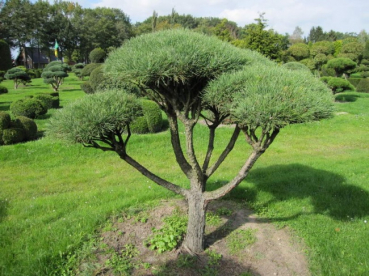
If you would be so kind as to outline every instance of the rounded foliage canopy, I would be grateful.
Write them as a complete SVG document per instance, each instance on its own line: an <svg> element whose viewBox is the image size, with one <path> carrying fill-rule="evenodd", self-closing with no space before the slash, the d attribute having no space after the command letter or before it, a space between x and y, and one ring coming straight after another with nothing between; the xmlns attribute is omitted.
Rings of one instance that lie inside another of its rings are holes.
<svg viewBox="0 0 369 276"><path fill-rule="evenodd" d="M242 126L252 129L260 127L266 130L281 128L289 124L300 123L329 117L332 111L333 100L332 95L325 85L311 74L298 70L292 71L276 65L272 66L267 66L255 64L251 66L247 66L241 71L236 72L223 75L209 84L204 94L204 100L209 106L213 106L223 113L229 113L233 121Z"/></svg>
<svg viewBox="0 0 369 276"><path fill-rule="evenodd" d="M48 131L48 135L76 142L88 144L94 141L103 139L103 137L111 137L111 135L115 135L117 131L123 132L127 125L133 121L137 115L141 113L141 105L135 96L122 91L113 90L102 93L89 94L58 111L54 115L50 120Z"/></svg>
<svg viewBox="0 0 369 276"><path fill-rule="evenodd" d="M30 78L27 73L23 70L19 68L15 67L10 69L9 69L5 75L3 76L7 79L12 80L29 80Z"/></svg>
<svg viewBox="0 0 369 276"><path fill-rule="evenodd" d="M131 39L120 48L110 53L105 63L105 72L110 75L134 82L134 83L153 90L165 97L178 97L178 99L191 93L192 98L197 97L208 81L216 77L224 72L239 69L248 62L246 52L216 38L207 36L189 30L175 29L148 34Z"/></svg>

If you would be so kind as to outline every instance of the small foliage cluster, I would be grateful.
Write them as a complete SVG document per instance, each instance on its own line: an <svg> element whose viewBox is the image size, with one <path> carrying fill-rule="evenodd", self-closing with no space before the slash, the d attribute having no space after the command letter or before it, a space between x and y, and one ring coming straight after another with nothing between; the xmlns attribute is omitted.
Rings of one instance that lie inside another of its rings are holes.
<svg viewBox="0 0 369 276"><path fill-rule="evenodd" d="M347 80L342 78L332 77L322 77L321 80L328 85L328 87L332 90L333 94L339 93L344 91L347 90L355 90L355 87Z"/></svg>
<svg viewBox="0 0 369 276"><path fill-rule="evenodd" d="M18 100L13 102L10 107L10 110L14 116L24 116L29 118L34 119L39 116L42 115L46 114L48 110L47 106L44 101L39 99L35 98L28 97L28 98Z"/></svg>
<svg viewBox="0 0 369 276"><path fill-rule="evenodd" d="M358 83L357 88L356 87L357 92L362 92L369 93L369 78L365 78L363 79Z"/></svg>
<svg viewBox="0 0 369 276"><path fill-rule="evenodd" d="M4 77L9 80L13 80L14 82L14 89L17 89L20 83L24 83L24 84L30 81L30 78L26 72L20 68L16 67L13 68L8 70Z"/></svg>
<svg viewBox="0 0 369 276"><path fill-rule="evenodd" d="M0 112L0 145L6 145L13 144L25 141L35 140L37 136L37 126L35 122L31 119L23 116L19 116L12 120L9 114L5 112Z"/></svg>
<svg viewBox="0 0 369 276"><path fill-rule="evenodd" d="M136 267L132 261L133 258L139 254L139 252L136 247L132 244L126 244L124 248L120 253L114 252L112 253L110 257L105 263L106 266L110 268L114 271L114 273L121 275L130 275L131 271Z"/></svg>
<svg viewBox="0 0 369 276"><path fill-rule="evenodd" d="M152 230L154 234L154 236L148 240L147 245L151 250L156 250L160 253L167 251L170 251L176 248L183 240L187 225L187 220L186 216L181 215L178 211L172 215L164 219L164 226L160 229L153 228Z"/></svg>
<svg viewBox="0 0 369 276"><path fill-rule="evenodd" d="M5 87L0 85L0 94L3 94L8 93L8 89Z"/></svg>
<svg viewBox="0 0 369 276"><path fill-rule="evenodd" d="M139 117L138 117L133 121L131 125L131 129L132 133L144 134L145 133L154 133L159 132L162 128L163 123L162 114L160 109L157 104L151 101L147 100L142 100L141 104L143 116Z"/></svg>
<svg viewBox="0 0 369 276"><path fill-rule="evenodd" d="M65 77L69 77L68 76L67 72L71 70L71 68L67 65L59 61L55 61L51 62L45 67L41 76L44 80L44 83L49 84L50 84L55 92L58 91L59 88L63 81Z"/></svg>

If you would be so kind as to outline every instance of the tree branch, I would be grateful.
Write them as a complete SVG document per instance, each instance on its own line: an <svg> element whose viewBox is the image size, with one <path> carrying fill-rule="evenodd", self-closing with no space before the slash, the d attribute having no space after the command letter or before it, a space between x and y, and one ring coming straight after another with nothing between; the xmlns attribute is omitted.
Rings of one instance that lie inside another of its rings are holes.
<svg viewBox="0 0 369 276"><path fill-rule="evenodd" d="M217 170L220 165L225 159L232 150L238 137L240 132L240 128L237 126L236 126L233 133L231 138L228 144L218 159L211 167L206 170L206 177L208 178Z"/></svg>
<svg viewBox="0 0 369 276"><path fill-rule="evenodd" d="M182 195L186 197L188 193L189 192L185 189L172 183L165 180L154 174L140 164L128 155L127 154L125 155L120 157L146 177L148 178L157 184L177 194L178 194Z"/></svg>
<svg viewBox="0 0 369 276"><path fill-rule="evenodd" d="M262 154L264 152L260 151L253 151L235 178L234 178L229 182L216 190L210 192L206 192L205 191L204 196L207 201L211 201L212 200L217 199L225 195L233 189L238 186L241 181L245 178L252 167L257 160Z"/></svg>
<svg viewBox="0 0 369 276"><path fill-rule="evenodd" d="M190 165L184 156L181 146L180 139L179 140L178 125L177 119L176 117L171 115L167 112L167 114L171 136L171 141L172 147L174 151L177 162L179 165L184 174L186 175L189 180L190 177L191 167Z"/></svg>

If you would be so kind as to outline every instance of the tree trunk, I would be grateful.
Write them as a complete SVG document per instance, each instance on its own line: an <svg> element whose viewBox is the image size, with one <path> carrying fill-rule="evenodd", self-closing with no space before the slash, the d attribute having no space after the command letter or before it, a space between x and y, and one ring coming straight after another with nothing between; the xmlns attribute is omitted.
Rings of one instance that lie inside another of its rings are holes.
<svg viewBox="0 0 369 276"><path fill-rule="evenodd" d="M203 197L201 192L195 192L191 191L187 199L188 205L188 222L187 231L185 239L183 243L183 248L187 250L191 253L200 253L204 251L204 247L205 243L204 242L205 224L207 203Z"/></svg>

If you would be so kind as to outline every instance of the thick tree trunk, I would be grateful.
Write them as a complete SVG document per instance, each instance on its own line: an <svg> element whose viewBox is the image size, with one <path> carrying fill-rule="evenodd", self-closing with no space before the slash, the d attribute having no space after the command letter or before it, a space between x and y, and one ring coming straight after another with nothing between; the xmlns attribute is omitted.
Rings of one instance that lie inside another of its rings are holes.
<svg viewBox="0 0 369 276"><path fill-rule="evenodd" d="M191 192L187 199L188 203L188 222L187 231L185 239L183 243L183 248L191 253L200 253L204 251L204 247L205 245L204 241L205 225L206 213L207 203L203 197L201 192L195 193Z"/></svg>

